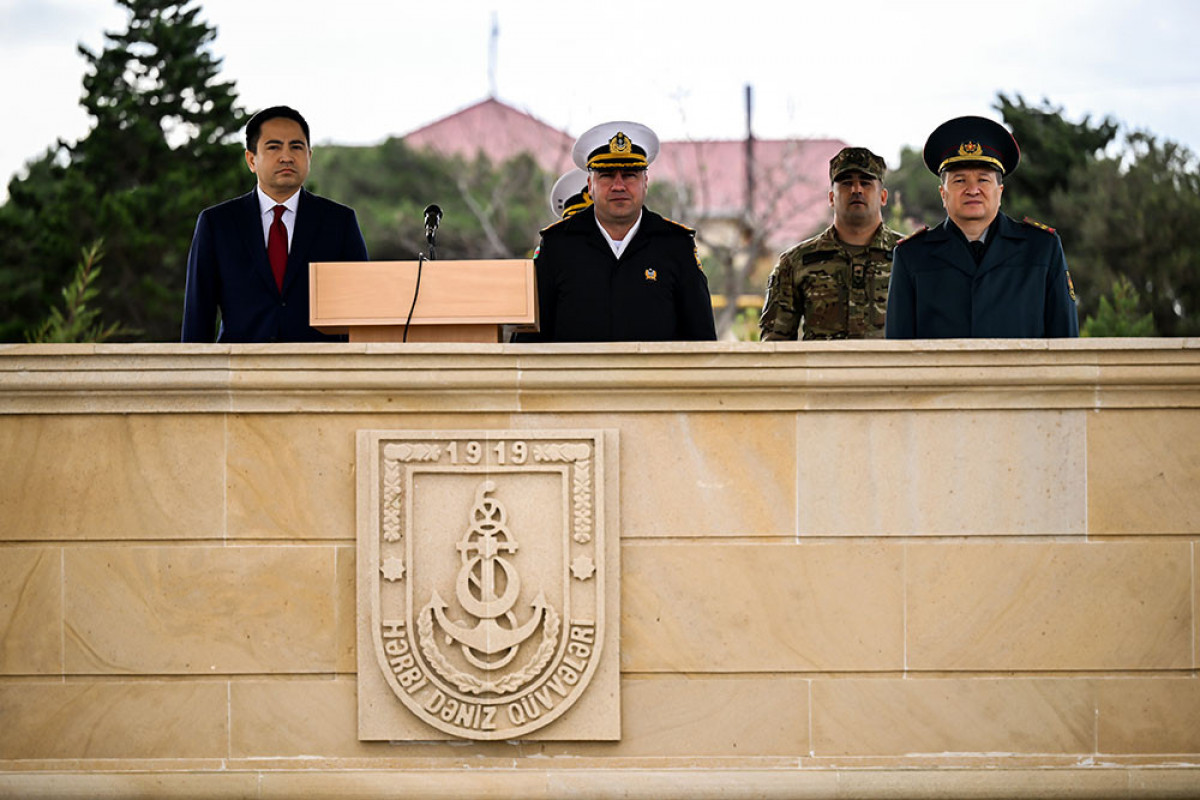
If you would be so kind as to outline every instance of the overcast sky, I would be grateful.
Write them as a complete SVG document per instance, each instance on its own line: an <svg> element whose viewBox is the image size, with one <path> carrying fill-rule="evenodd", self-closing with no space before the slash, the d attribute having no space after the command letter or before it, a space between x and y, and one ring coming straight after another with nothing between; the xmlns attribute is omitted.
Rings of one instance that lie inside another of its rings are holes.
<svg viewBox="0 0 1200 800"><path fill-rule="evenodd" d="M997 90L1062 105L1070 118L1112 116L1130 128L1146 129L1200 152L1200 59L1194 50L1200 4L1185 0L1138 2L1111 0L1010 0L1002 5L957 2L763 2L707 3L699 2L583 3L458 0L448 3L293 0L287 3L201 0L202 16L219 30L213 48L248 110L282 102L299 108L311 124L314 143L366 144L410 131L488 96L492 86L489 52L493 18L499 27L493 82L498 98L574 135L605 119L633 119L649 125L664 139L739 138L745 134L744 85L754 86L754 130L759 137L832 137L874 149L893 165L903 144L920 146L931 128L954 115L999 116L991 107ZM59 137L71 142L85 136L91 124L79 105L84 64L75 46L103 47L103 32L124 30L127 14L110 0L0 0L0 103L6 122L0 129L0 186Z"/></svg>

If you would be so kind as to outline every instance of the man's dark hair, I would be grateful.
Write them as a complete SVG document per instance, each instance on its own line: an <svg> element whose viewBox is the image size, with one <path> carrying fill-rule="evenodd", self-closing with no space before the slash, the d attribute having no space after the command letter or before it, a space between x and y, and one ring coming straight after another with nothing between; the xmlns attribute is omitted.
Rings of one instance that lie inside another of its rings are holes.
<svg viewBox="0 0 1200 800"><path fill-rule="evenodd" d="M299 112L289 106L274 106L262 110L255 114L248 122L246 128L246 149L251 152L256 152L258 142L260 137L262 125L267 121L278 118L284 118L292 120L299 124L303 132L307 144L311 147L310 131L308 123Z"/></svg>

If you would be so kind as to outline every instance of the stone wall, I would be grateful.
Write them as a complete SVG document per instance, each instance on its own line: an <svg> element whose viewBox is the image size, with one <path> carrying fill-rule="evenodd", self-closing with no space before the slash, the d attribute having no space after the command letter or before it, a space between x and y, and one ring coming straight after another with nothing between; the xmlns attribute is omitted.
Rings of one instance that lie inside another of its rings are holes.
<svg viewBox="0 0 1200 800"><path fill-rule="evenodd" d="M1189 340L663 345L0 346L0 796L435 797L1063 797L1200 796L1200 549L1200 342ZM619 438L620 742L359 742L356 729L355 433L364 430L610 430Z"/></svg>

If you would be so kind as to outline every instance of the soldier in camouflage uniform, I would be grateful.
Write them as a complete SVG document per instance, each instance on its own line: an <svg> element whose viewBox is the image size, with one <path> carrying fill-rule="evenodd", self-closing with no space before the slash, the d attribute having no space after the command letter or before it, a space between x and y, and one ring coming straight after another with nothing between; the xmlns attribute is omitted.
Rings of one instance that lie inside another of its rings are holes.
<svg viewBox="0 0 1200 800"><path fill-rule="evenodd" d="M902 236L882 223L882 206L886 204L887 192L882 186L886 171L884 160L865 148L843 148L830 162L830 204L834 211L833 224L818 235L804 241L783 253L770 276L760 326L763 340L796 340L801 330L803 339L883 338L893 248Z"/></svg>

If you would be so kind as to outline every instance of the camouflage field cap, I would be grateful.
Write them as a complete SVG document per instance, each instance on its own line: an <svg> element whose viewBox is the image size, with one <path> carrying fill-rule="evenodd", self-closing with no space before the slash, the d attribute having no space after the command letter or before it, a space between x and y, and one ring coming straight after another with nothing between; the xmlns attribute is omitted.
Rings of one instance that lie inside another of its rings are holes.
<svg viewBox="0 0 1200 800"><path fill-rule="evenodd" d="M1004 126L994 120L975 116L965 116L950 120L937 127L928 138L923 151L923 160L929 170L937 176L947 169L959 166L983 166L995 169L1006 175L1015 170L1020 160L1020 150L1014 137Z"/></svg>
<svg viewBox="0 0 1200 800"><path fill-rule="evenodd" d="M870 176L883 183L886 173L886 162L867 148L855 147L846 147L837 153L829 162L829 175L831 183L836 181L839 176L847 172L857 171Z"/></svg>

